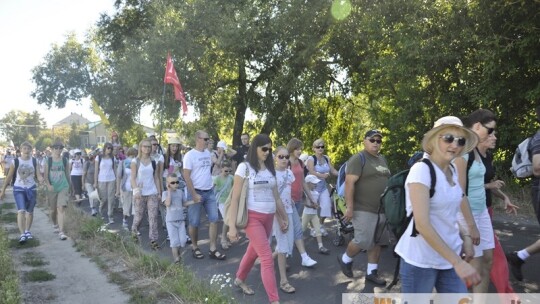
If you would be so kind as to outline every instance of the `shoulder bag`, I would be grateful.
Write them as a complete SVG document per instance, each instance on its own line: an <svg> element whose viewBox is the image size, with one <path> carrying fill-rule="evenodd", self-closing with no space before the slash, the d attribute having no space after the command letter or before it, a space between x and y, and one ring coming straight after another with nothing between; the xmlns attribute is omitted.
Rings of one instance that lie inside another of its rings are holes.
<svg viewBox="0 0 540 304"><path fill-rule="evenodd" d="M239 198L238 207L238 211L236 215L236 227L242 229L247 226L248 219L247 196L248 185L249 175L249 165L246 161L246 170L244 178L243 176L243 181L241 193ZM225 222L228 223L229 221L230 214L229 208L231 204L232 195L233 191L231 190L228 197L224 204L225 206Z"/></svg>

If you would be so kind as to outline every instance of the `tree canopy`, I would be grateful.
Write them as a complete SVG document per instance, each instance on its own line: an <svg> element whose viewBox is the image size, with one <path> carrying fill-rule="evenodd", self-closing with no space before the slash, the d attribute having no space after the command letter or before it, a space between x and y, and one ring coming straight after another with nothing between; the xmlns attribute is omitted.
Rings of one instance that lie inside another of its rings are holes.
<svg viewBox="0 0 540 304"><path fill-rule="evenodd" d="M316 138L323 137L336 164L342 162L359 149L364 131L375 127L383 130L385 137L384 151L394 168L402 167L408 155L419 148L422 136L441 115L463 116L480 107L493 110L499 117L498 145L505 161L521 140L536 129L533 114L540 95L540 2L532 0L483 0L425 1L421 0L283 1L274 0L236 1L201 0L179 1L117 0L114 14L102 15L86 41L80 42L70 35L63 45L54 46L42 63L34 69L35 97L39 103L59 107L85 97L94 98L117 129L123 131L130 129L142 105L153 105L158 120L162 96L166 52L171 53L189 104L195 107L199 119L192 125L204 127L213 138L232 138L236 146L242 132L272 134L277 144L285 144L292 136L302 139L308 148ZM172 90L166 87L163 124L189 136L194 129L181 120L178 103L171 102ZM256 121L246 121L248 108L257 117Z"/></svg>

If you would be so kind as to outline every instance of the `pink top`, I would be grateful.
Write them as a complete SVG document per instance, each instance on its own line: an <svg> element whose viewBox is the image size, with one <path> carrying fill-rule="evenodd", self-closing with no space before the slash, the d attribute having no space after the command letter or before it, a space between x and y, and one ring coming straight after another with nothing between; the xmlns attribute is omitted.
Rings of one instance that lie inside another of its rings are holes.
<svg viewBox="0 0 540 304"><path fill-rule="evenodd" d="M291 188L291 195L292 199L294 202L298 202L302 200L303 194L304 171L304 169L300 162L298 161L295 165L291 165L291 171L292 171L295 178L295 181L292 183Z"/></svg>

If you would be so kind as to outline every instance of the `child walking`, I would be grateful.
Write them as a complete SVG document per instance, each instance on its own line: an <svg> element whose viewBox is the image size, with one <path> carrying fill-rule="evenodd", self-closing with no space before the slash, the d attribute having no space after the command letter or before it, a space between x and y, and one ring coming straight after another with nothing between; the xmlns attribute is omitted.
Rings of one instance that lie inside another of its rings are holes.
<svg viewBox="0 0 540 304"><path fill-rule="evenodd" d="M315 190L316 186L320 180L315 176L310 174L305 177L305 182L307 183L310 190L310 193L314 200L314 202L310 202L307 200L303 211L302 220L302 230L305 231L310 222L315 232L315 236L317 240L319 253L324 254L329 254L329 250L323 246L319 218L317 214L317 208L320 206L316 203L319 197L319 192Z"/></svg>
<svg viewBox="0 0 540 304"><path fill-rule="evenodd" d="M232 170L229 162L223 162L220 174L216 176L213 176L214 189L216 194L216 200L218 203L218 209L220 212L223 219L225 218L224 210L225 208L225 203L228 197L233 185L233 178L230 174ZM227 250L230 248L231 244L227 238L228 227L224 220L221 236L221 246L223 250Z"/></svg>
<svg viewBox="0 0 540 304"><path fill-rule="evenodd" d="M184 247L187 240L186 235L184 211L185 196L184 195L183 190L179 189L180 182L178 177L174 172L166 177L166 186L167 190L162 195L163 202L167 209L166 212L166 224L168 233L170 240L170 245L172 252L174 264L180 264L180 247Z"/></svg>

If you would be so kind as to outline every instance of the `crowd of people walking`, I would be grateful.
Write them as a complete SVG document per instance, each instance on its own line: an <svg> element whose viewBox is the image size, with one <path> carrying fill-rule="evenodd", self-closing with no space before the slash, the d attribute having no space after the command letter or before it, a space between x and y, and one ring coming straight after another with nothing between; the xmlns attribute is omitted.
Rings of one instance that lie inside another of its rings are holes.
<svg viewBox="0 0 540 304"><path fill-rule="evenodd" d="M66 154L63 142L56 139L43 157L35 157L31 143L25 142L20 145L20 155L14 156L10 150L2 160L6 179L0 193L2 199L11 180L18 212L17 218L21 244L33 238L31 230L37 187L41 184L46 187L51 222L60 239L65 240L65 207L88 198L92 216L100 217L108 224L114 224L114 208L122 208L122 226L138 241L140 224L146 215L149 225L149 238L152 250L159 249L158 237L162 228L166 232L174 263L181 263L181 251L190 243L192 259L202 259L206 257L220 261L227 259L225 252L238 241L242 232L250 240L236 272L234 283L247 296L255 293L246 280L256 260L260 261L260 275L270 303L279 303L279 291L293 294L296 290L287 277L287 261L296 246L303 267L312 267L318 263L306 250L304 239L307 235L316 239L319 254L327 255L331 252L324 244L326 234L325 221L335 216L328 181L339 174L325 151L325 141L319 138L312 143L312 152L303 155L304 142L294 137L284 146L275 147L268 134L258 134L251 140L249 134L241 134L242 145L233 149L220 140L216 149L207 132L200 130L194 134L194 147L186 151L178 137L170 137L164 150L155 136L144 139L132 147L123 147L116 132L102 148L85 152L77 148ZM406 293L430 293L434 290L443 293L486 293L491 279L499 293L513 293L509 273L522 280L521 267L530 256L540 252L540 240L522 250L505 254L492 228L493 197L500 198L507 213L517 213L517 207L502 190L504 182L495 178L490 149L495 149L497 118L490 110L478 109L462 119L452 116L440 117L422 139L423 160L412 165L404 185L407 212L412 219L394 249L400 257L401 292ZM363 136L364 149L350 158L345 168L344 220L352 223L354 234L345 251L337 254L337 265L346 277L354 278L353 260L362 250L367 252L366 280L382 287L388 283L379 274L381 250L392 242L379 200L392 173L381 150L384 136L380 130L370 129ZM532 201L540 224L540 132L533 138L531 148L534 173ZM203 209L209 224L208 235L209 243L205 253L201 248L199 231ZM246 226L238 227L237 215L244 212L247 217ZM274 261L276 256L279 280L277 284ZM540 106L535 112L540 123Z"/></svg>

